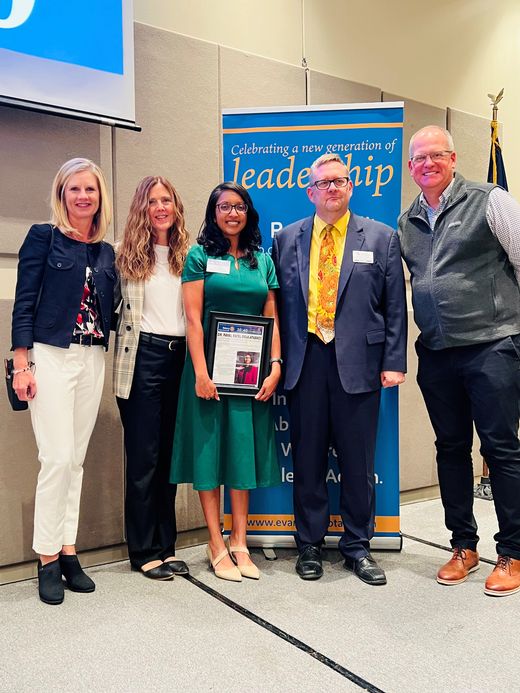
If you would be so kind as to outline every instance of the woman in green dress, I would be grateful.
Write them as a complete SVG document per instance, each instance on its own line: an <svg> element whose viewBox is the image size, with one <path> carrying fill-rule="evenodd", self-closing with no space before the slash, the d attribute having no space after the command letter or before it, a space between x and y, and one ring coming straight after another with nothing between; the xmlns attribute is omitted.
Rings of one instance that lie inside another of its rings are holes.
<svg viewBox="0 0 520 693"><path fill-rule="evenodd" d="M246 545L246 531L250 489L277 485L281 482L274 437L274 425L270 400L281 376L280 343L275 293L278 284L271 256L260 251L261 238L258 226L258 214L247 191L241 186L232 182L219 184L211 193L197 244L189 250L182 277L189 353L181 384L170 481L174 483L191 483L198 492L209 532L208 557L217 577L240 582L242 577L259 578L259 571L251 560ZM255 397L224 395L220 398L214 383L209 377L204 350L204 336L208 328L210 310L274 317L274 325L271 349L271 369ZM232 527L227 549L222 536L220 522L220 487L224 483L230 490Z"/></svg>

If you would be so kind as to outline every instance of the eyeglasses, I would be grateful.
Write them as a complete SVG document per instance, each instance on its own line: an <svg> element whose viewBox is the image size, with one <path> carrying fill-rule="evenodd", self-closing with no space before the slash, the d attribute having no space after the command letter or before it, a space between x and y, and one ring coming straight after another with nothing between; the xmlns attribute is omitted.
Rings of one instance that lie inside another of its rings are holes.
<svg viewBox="0 0 520 693"><path fill-rule="evenodd" d="M233 204L225 202L216 205L217 209L224 214L230 213L234 209L237 214L244 214L247 212L248 208L247 204L243 203Z"/></svg>
<svg viewBox="0 0 520 693"><path fill-rule="evenodd" d="M347 186L349 181L349 177L338 177L338 178L327 180L329 179L324 179L316 181L312 184L319 190L328 190L333 183L336 188L343 188Z"/></svg>
<svg viewBox="0 0 520 693"><path fill-rule="evenodd" d="M425 163L428 156L432 162L435 163L439 162L451 154L453 150L444 150L442 151L434 152L427 154L421 154L410 157L410 161L415 165L420 165Z"/></svg>

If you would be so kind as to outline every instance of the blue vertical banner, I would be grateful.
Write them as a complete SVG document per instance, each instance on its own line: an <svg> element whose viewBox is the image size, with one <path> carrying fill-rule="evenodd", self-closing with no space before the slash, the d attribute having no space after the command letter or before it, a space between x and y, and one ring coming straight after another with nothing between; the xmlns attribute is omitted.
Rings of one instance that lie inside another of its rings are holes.
<svg viewBox="0 0 520 693"><path fill-rule="evenodd" d="M260 215L263 249L270 254L273 236L287 224L315 213L307 195L311 164L319 155L337 153L348 166L354 187L350 207L356 213L382 222L395 228L401 205L401 165L403 126L403 103L373 103L224 111L222 116L224 180L234 180L247 188ZM293 475L286 395L281 390L273 396L279 462L282 474L282 484L278 487L251 491L248 524L248 543L267 547L294 546L294 519L292 505L292 487ZM375 462L376 502L376 527L372 548L400 549L398 401L397 387L382 391ZM334 451L331 447L328 480L330 507L330 523L327 543L336 544L343 529L339 509L339 474ZM227 533L231 527L230 503L226 495L224 511L224 529Z"/></svg>

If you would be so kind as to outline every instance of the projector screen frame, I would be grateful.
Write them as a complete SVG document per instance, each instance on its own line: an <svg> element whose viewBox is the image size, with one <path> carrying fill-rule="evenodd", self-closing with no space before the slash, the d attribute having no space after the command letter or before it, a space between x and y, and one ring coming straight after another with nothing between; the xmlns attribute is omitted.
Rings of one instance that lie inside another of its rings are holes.
<svg viewBox="0 0 520 693"><path fill-rule="evenodd" d="M133 121L113 118L83 111L77 111L47 104L40 104L32 102L0 95L0 106L6 106L24 110L82 121L91 123L141 132L142 128Z"/></svg>

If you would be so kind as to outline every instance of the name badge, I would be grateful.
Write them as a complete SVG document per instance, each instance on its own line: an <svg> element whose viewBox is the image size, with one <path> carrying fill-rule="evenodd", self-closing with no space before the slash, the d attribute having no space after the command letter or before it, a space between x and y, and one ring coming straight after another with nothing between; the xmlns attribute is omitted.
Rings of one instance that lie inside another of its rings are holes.
<svg viewBox="0 0 520 693"><path fill-rule="evenodd" d="M224 274L230 274L230 260L217 259L213 258L209 258L207 261L206 270L208 272Z"/></svg>
<svg viewBox="0 0 520 693"><path fill-rule="evenodd" d="M373 264L374 260L373 251L353 251L353 262L356 263Z"/></svg>

